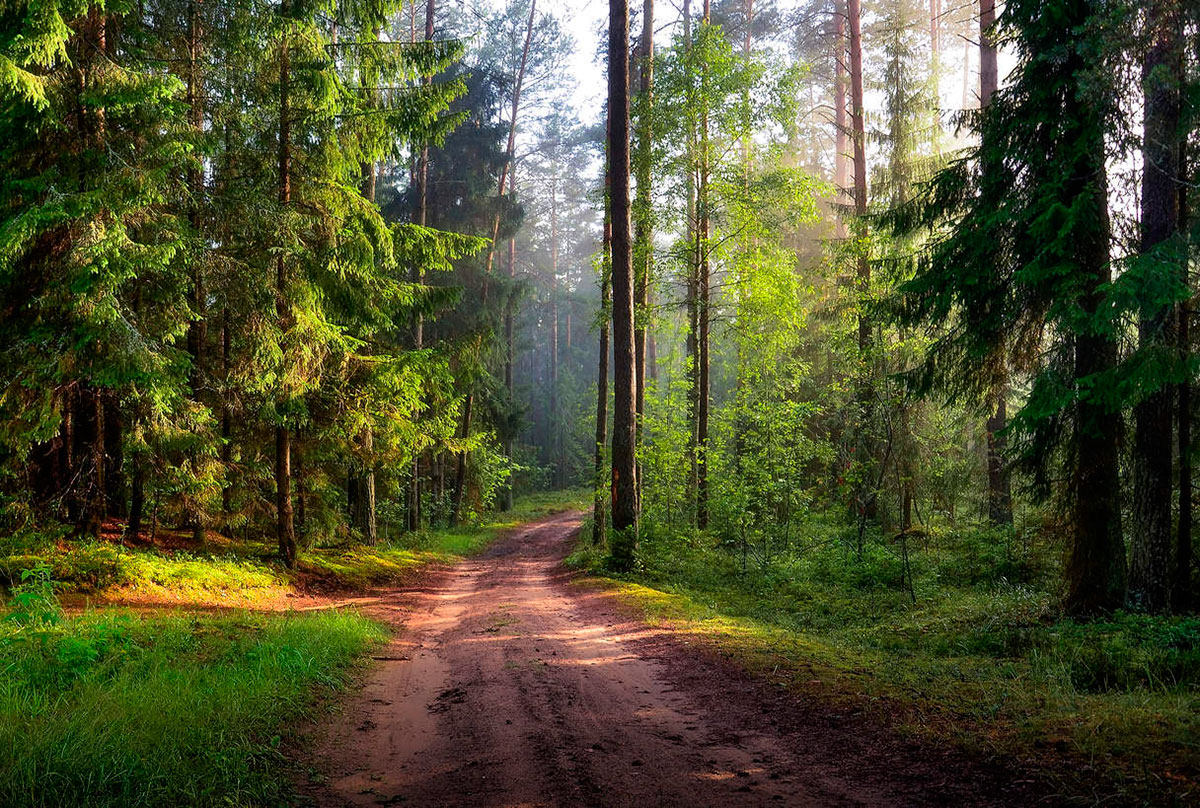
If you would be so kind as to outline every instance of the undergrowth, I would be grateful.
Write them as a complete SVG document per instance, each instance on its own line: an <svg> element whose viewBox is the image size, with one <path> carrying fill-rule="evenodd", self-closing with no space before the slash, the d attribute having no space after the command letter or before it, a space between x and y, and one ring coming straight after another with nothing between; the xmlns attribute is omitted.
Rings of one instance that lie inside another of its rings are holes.
<svg viewBox="0 0 1200 808"><path fill-rule="evenodd" d="M310 712L319 697L343 686L354 663L385 638L383 627L348 610L274 616L244 612L222 616L176 614L150 617L112 610L65 618L54 600L47 567L26 575L0 628L0 806L209 806L280 804L290 795L286 764L281 752L292 724Z"/></svg>
<svg viewBox="0 0 1200 808"><path fill-rule="evenodd" d="M945 531L911 542L907 568L900 548L881 541L866 542L860 557L850 532L814 516L788 546L751 549L702 534L644 526L635 573L622 576L607 571L605 553L584 540L568 562L608 577L621 595L651 619L697 634L782 684L823 692L830 698L883 703L901 729L955 740L985 752L1025 757L1042 766L1047 748L1078 763L1056 773L1069 793L1091 792L1101 780L1113 794L1195 794L1200 768L1200 618L1119 613L1100 621L1078 622L1063 617L1057 609L1058 553L1010 531L978 530Z"/></svg>
<svg viewBox="0 0 1200 808"><path fill-rule="evenodd" d="M455 561L486 546L502 532L529 520L578 505L588 495L578 492L556 492L519 498L510 512L490 514L472 524L406 533L372 546L351 539L308 548L300 554L298 570L289 571L279 563L273 543L259 539L236 539L209 532L203 544L180 549L151 546L129 546L111 541L93 539L67 540L59 530L0 537L0 587L13 587L26 569L48 567L59 594L97 596L102 600L226 606L257 608L283 604L288 595L311 588L323 593L340 590L358 591L368 587L398 583L426 564Z"/></svg>

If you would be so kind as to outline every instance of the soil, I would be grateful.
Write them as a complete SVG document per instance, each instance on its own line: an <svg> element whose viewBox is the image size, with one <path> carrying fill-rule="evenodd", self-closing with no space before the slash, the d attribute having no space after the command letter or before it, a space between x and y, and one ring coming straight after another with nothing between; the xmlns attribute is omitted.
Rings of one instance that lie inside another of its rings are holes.
<svg viewBox="0 0 1200 808"><path fill-rule="evenodd" d="M780 689L758 679L699 644L645 625L601 589L573 586L562 563L580 523L579 513L564 513L521 527L480 556L427 576L418 586L362 602L364 611L403 627L395 640L379 652L365 686L317 736L309 781L299 787L306 802L322 806L418 805L423 806L739 806L743 805L1006 806L1036 803L1031 785L997 766L902 739L875 718Z"/></svg>

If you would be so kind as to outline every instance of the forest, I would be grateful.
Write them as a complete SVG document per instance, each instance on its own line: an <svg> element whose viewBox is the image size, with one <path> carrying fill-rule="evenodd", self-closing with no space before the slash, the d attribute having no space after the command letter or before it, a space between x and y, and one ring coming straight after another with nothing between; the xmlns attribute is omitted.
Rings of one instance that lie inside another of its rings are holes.
<svg viewBox="0 0 1200 808"><path fill-rule="evenodd" d="M1193 474L1200 220L1200 6L1183 0L540 0L0 0L0 805L359 805L362 793L432 805L694 804L702 781L706 804L1186 804L1200 797L1200 584ZM718 738L752 714L801 713L762 730L770 748L720 740L710 760L692 760L685 721L648 728L625 680L674 683ZM585 688L567 670L591 664L601 634L644 666ZM336 738L377 730L389 762L340 758ZM601 759L622 749L680 792L654 792ZM453 724L471 701L521 715L514 729ZM851 735L864 751L836 788L837 756L799 762L798 748L842 748ZM521 774L548 749L568 750L571 791L548 774ZM413 719L384 698L429 709L432 740L413 740ZM764 687L722 706L717 695L739 676ZM397 757L458 776L400 774ZM870 778L901 760L912 764L905 782ZM503 643L494 660L454 631ZM425 590L465 603L448 620ZM401 682L380 671L398 661L414 669ZM567 733L538 717L564 711Z"/></svg>

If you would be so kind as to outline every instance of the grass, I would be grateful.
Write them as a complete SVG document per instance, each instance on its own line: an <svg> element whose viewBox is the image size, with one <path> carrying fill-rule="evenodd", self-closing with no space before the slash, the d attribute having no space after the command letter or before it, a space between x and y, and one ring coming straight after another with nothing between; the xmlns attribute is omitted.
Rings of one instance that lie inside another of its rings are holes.
<svg viewBox="0 0 1200 808"><path fill-rule="evenodd" d="M288 607L290 598L299 593L355 592L374 586L399 584L429 563L451 563L481 549L507 529L542 516L583 504L587 492L571 491L535 495L518 499L510 512L486 516L481 522L452 529L423 530L372 546L351 542L309 548L301 553L297 571L289 571L279 564L273 544L260 540L237 540L210 532L203 544L182 548L132 547L110 540L70 541L45 537L16 546L0 538L0 583L15 584L24 570L43 564L50 568L59 593L78 605L89 601L267 609Z"/></svg>
<svg viewBox="0 0 1200 808"><path fill-rule="evenodd" d="M0 578L11 585L6 609L0 612L0 806L237 806L286 804L291 796L291 769L283 751L295 743L295 723L311 715L322 698L346 686L355 667L388 635L385 627L350 610L280 611L297 592L358 591L369 586L398 583L431 562L452 562L479 550L515 525L575 506L590 495L568 492L521 498L512 511L452 530L422 531L374 547L351 543L307 549L296 572L282 568L265 542L236 541L210 533L204 546L184 549L129 547L110 541L72 542L51 538L0 541ZM58 600L62 594L143 604L167 604L176 608L142 613L107 606L65 614ZM230 612L186 611L211 606L234 607Z"/></svg>
<svg viewBox="0 0 1200 808"><path fill-rule="evenodd" d="M0 638L0 806L212 806L281 804L289 794L286 763L280 751L290 732L286 727L310 714L320 696L343 688L356 661L385 638L384 628L350 611L336 611L286 616L246 613L224 616L179 614L149 617L118 610L65 618L52 625L7 626Z"/></svg>
<svg viewBox="0 0 1200 808"><path fill-rule="evenodd" d="M981 754L1014 758L1042 771L1061 791L1061 798L1089 802L1107 794L1120 800L1187 803L1200 789L1200 619L1118 614L1105 621L1085 623L1065 619L1056 611L1057 554L1007 535L966 531L938 535L912 550L912 595L898 555L886 546L869 545L861 561L837 537L837 526L814 520L796 545L750 555L744 571L738 546L648 528L634 575L608 575L603 554L583 543L569 562L599 574L582 585L603 585L655 623L689 634L776 683L840 703L866 704L899 730L968 747Z"/></svg>

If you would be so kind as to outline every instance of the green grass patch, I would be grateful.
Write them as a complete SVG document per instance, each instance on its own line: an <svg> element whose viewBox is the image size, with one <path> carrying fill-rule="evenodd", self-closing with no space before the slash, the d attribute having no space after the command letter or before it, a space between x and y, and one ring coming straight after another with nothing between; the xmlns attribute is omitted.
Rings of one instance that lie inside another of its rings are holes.
<svg viewBox="0 0 1200 808"><path fill-rule="evenodd" d="M582 506L590 496L585 490L537 494L519 499L510 512L489 514L474 524L408 533L374 546L351 542L311 547L301 552L298 571L288 571L278 562L274 544L263 540L237 540L211 533L204 544L184 549L127 546L114 542L89 539L74 541L54 535L0 538L0 584L11 588L25 570L41 565L48 566L60 594L95 596L108 601L266 608L287 606L287 596L309 590L325 594L337 591L359 591L374 586L395 585L428 563L451 563L482 549L509 528L553 513Z"/></svg>
<svg viewBox="0 0 1200 808"><path fill-rule="evenodd" d="M212 806L282 804L289 795L288 770L281 749L289 739L288 725L309 715L320 695L343 687L355 662L385 638L384 628L350 611L276 615L261 614L141 616L115 610L46 622L0 624L0 806Z"/></svg>
<svg viewBox="0 0 1200 808"><path fill-rule="evenodd" d="M1104 794L1157 801L1196 796L1200 768L1200 618L1118 614L1103 622L1074 622L1058 614L1056 554L989 532L938 536L911 548L912 595L900 557L892 548L870 543L861 559L842 541L829 541L828 526L815 521L794 546L743 556L738 546L707 537L672 534L649 526L632 576L606 574L604 553L583 542L568 562L604 577L606 586L652 621L692 635L773 681L833 700L872 704L901 730L1023 760L1059 781L1064 794Z"/></svg>

